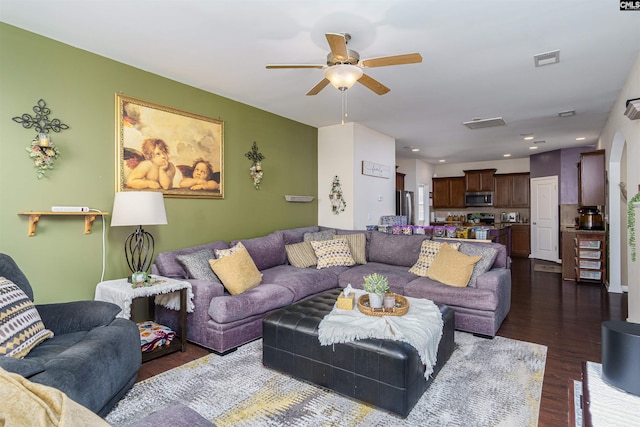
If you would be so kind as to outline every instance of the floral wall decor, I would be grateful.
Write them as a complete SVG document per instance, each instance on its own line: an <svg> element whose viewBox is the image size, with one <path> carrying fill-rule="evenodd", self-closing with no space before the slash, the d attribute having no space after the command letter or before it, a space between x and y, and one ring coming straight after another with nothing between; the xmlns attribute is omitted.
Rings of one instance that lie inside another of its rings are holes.
<svg viewBox="0 0 640 427"><path fill-rule="evenodd" d="M263 172L261 162L266 158L263 154L259 152L256 142L254 140L251 151L245 153L245 157L246 157L252 161L252 165L250 168L250 175L253 180L254 186L258 191L263 177Z"/></svg>
<svg viewBox="0 0 640 427"><path fill-rule="evenodd" d="M335 176L333 180L329 196L330 203L332 208L332 212L336 215L345 210L346 206L346 202L344 199L342 192L340 181L338 176Z"/></svg>
<svg viewBox="0 0 640 427"><path fill-rule="evenodd" d="M24 128L29 129L33 128L38 133L32 141L29 146L25 148L33 162L37 170L37 178L39 179L43 177L47 170L53 169L55 160L60 156L60 151L48 135L52 131L58 133L69 128L69 126L63 123L58 119L49 119L50 110L43 99L40 99L33 108L35 115L34 117L26 113L11 119L14 121L21 124Z"/></svg>

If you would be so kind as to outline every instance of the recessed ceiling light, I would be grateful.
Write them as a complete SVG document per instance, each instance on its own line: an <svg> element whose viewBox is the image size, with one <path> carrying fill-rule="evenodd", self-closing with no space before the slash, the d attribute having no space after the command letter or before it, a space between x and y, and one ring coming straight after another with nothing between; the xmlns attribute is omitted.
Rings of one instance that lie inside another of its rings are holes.
<svg viewBox="0 0 640 427"><path fill-rule="evenodd" d="M525 134L520 134L521 138L522 136L524 140L532 140L534 137L534 135L529 133Z"/></svg>
<svg viewBox="0 0 640 427"><path fill-rule="evenodd" d="M418 148L412 148L411 151L414 152L418 152L421 150Z"/></svg>
<svg viewBox="0 0 640 427"><path fill-rule="evenodd" d="M529 149L531 150L535 150L539 148L536 146L530 146Z"/></svg>
<svg viewBox="0 0 640 427"><path fill-rule="evenodd" d="M504 154L503 157L511 157L511 154Z"/></svg>
<svg viewBox="0 0 640 427"><path fill-rule="evenodd" d="M443 159L440 159L439 162L441 163L443 163L447 160Z"/></svg>
<svg viewBox="0 0 640 427"><path fill-rule="evenodd" d="M564 111L558 112L558 116L561 117L570 117L575 115L576 114L575 110L568 110Z"/></svg>
<svg viewBox="0 0 640 427"><path fill-rule="evenodd" d="M576 141L579 141L586 140L586 137L580 137L576 138Z"/></svg>
<svg viewBox="0 0 640 427"><path fill-rule="evenodd" d="M559 63L559 50L551 51L534 55L534 61L535 67L539 67Z"/></svg>

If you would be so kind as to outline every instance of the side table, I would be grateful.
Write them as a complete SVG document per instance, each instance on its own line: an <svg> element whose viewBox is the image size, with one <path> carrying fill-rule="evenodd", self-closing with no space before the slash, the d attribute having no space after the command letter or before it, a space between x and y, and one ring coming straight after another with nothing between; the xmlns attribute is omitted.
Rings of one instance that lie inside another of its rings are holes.
<svg viewBox="0 0 640 427"><path fill-rule="evenodd" d="M192 305L191 301L193 297L191 286L189 282L158 276L151 277L157 282L150 286L133 288L126 278L100 282L96 287L95 299L114 303L122 308L121 312L116 316L126 318L132 318L132 300L139 298L155 297L162 296L166 302L167 296L162 294L179 292L180 331L175 331L181 340L174 339L169 345L147 353L142 353L142 361L145 362L173 352L186 350L186 337L187 333L186 318L186 313Z"/></svg>

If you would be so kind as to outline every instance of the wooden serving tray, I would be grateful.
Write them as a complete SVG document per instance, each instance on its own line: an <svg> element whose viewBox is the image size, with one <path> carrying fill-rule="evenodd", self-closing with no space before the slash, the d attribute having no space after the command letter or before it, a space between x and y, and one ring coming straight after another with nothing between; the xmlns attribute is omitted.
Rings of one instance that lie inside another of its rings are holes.
<svg viewBox="0 0 640 427"><path fill-rule="evenodd" d="M359 297L358 302L358 308L363 314L371 316L401 316L407 313L410 305L408 299L403 296L395 294L396 303L394 308L384 308L374 309L369 306L369 294L364 294Z"/></svg>

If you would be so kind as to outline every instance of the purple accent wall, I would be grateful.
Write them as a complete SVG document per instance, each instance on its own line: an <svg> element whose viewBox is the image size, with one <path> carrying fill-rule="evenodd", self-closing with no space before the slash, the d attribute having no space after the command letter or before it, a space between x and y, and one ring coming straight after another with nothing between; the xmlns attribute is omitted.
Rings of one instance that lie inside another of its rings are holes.
<svg viewBox="0 0 640 427"><path fill-rule="evenodd" d="M578 204L578 198L577 164L580 159L580 153L592 151L596 148L588 146L583 146L569 149L557 150L538 154L530 156L530 178L536 178L550 176L558 176L559 187L559 204Z"/></svg>
<svg viewBox="0 0 640 427"><path fill-rule="evenodd" d="M537 178L551 176L561 176L561 169L560 164L561 154L561 150L556 150L533 155L530 156L530 178Z"/></svg>

